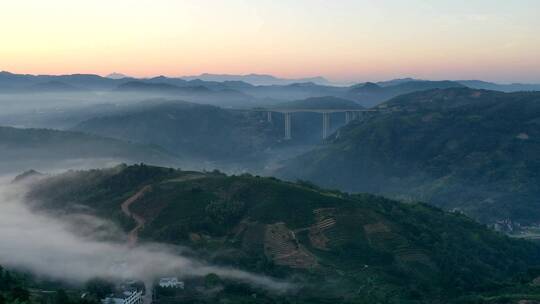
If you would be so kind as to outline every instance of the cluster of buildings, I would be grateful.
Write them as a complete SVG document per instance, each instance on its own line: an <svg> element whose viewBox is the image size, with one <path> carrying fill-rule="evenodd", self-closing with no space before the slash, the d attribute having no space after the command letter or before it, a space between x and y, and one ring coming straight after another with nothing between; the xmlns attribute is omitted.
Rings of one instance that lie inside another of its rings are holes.
<svg viewBox="0 0 540 304"><path fill-rule="evenodd" d="M496 231L502 232L505 233L512 233L516 231L519 231L521 227L520 223L516 223L509 219L505 219L503 220L499 220L492 224L492 228Z"/></svg>
<svg viewBox="0 0 540 304"><path fill-rule="evenodd" d="M143 296L145 293L144 287L137 286L136 282L128 282L120 285L116 292L101 300L102 304L143 304L144 301ZM184 281L179 281L177 277L165 277L158 280L157 286L164 288L175 288L184 289Z"/></svg>
<svg viewBox="0 0 540 304"><path fill-rule="evenodd" d="M163 288L177 288L184 289L184 283L183 281L179 281L177 277L168 277L164 278L161 278L158 283L158 287L159 286Z"/></svg>
<svg viewBox="0 0 540 304"><path fill-rule="evenodd" d="M102 304L143 304L143 291L134 289L135 290L125 290L109 296L102 300Z"/></svg>

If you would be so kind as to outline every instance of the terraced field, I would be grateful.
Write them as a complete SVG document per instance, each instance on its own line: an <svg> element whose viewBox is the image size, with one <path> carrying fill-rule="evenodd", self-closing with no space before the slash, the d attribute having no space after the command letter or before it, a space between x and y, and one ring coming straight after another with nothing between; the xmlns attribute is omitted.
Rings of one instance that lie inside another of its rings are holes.
<svg viewBox="0 0 540 304"><path fill-rule="evenodd" d="M317 267L318 265L316 257L304 248L297 240L294 232L288 229L284 223L275 223L277 224L267 225L265 230L264 243L265 255L277 265L286 266L293 268L299 268L308 269Z"/></svg>

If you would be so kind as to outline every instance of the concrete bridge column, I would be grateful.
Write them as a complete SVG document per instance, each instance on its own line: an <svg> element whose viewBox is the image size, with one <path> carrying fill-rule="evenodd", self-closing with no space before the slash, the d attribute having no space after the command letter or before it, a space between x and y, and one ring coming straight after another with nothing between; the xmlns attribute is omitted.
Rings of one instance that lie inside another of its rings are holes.
<svg viewBox="0 0 540 304"><path fill-rule="evenodd" d="M330 122L330 113L326 112L323 112L323 128L322 133L323 139L325 139L329 136Z"/></svg>
<svg viewBox="0 0 540 304"><path fill-rule="evenodd" d="M284 113L285 131L285 135L284 139L287 140L288 140L292 139L291 134L291 114L290 112L286 112Z"/></svg>

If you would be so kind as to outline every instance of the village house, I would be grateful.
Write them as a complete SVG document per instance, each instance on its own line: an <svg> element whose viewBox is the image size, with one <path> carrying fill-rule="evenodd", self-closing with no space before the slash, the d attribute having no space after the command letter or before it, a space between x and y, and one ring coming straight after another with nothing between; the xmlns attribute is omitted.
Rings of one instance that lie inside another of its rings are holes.
<svg viewBox="0 0 540 304"><path fill-rule="evenodd" d="M179 288L184 289L184 283L183 281L179 281L177 277L166 277L160 279L158 285L163 288Z"/></svg>

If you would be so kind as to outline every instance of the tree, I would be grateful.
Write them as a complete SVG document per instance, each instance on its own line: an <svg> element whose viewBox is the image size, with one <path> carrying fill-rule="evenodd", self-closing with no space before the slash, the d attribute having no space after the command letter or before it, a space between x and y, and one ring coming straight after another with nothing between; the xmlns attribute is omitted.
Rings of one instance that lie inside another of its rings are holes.
<svg viewBox="0 0 540 304"><path fill-rule="evenodd" d="M221 284L221 279L218 275L214 273L209 273L211 274L206 275L204 279L204 281L206 288L211 288L217 286Z"/></svg>
<svg viewBox="0 0 540 304"><path fill-rule="evenodd" d="M59 289L56 294L56 304L68 304L70 303L69 298L66 293L63 289Z"/></svg>
<svg viewBox="0 0 540 304"><path fill-rule="evenodd" d="M13 284L13 279L10 272L6 270L2 270L0 273L0 290L2 290L6 291L10 289Z"/></svg>
<svg viewBox="0 0 540 304"><path fill-rule="evenodd" d="M24 302L28 301L30 297L30 293L25 289L21 287L15 287L11 292L13 299L20 300L18 301Z"/></svg>
<svg viewBox="0 0 540 304"><path fill-rule="evenodd" d="M90 293L97 297L98 299L102 299L113 292L114 287L113 283L107 280L100 278L96 278L89 280L86 284L86 290Z"/></svg>
<svg viewBox="0 0 540 304"><path fill-rule="evenodd" d="M232 223L238 219L242 215L245 210L245 204L240 201L219 200L217 201L213 201L208 204L205 209L206 212L212 220L215 223L219 225L227 225Z"/></svg>

